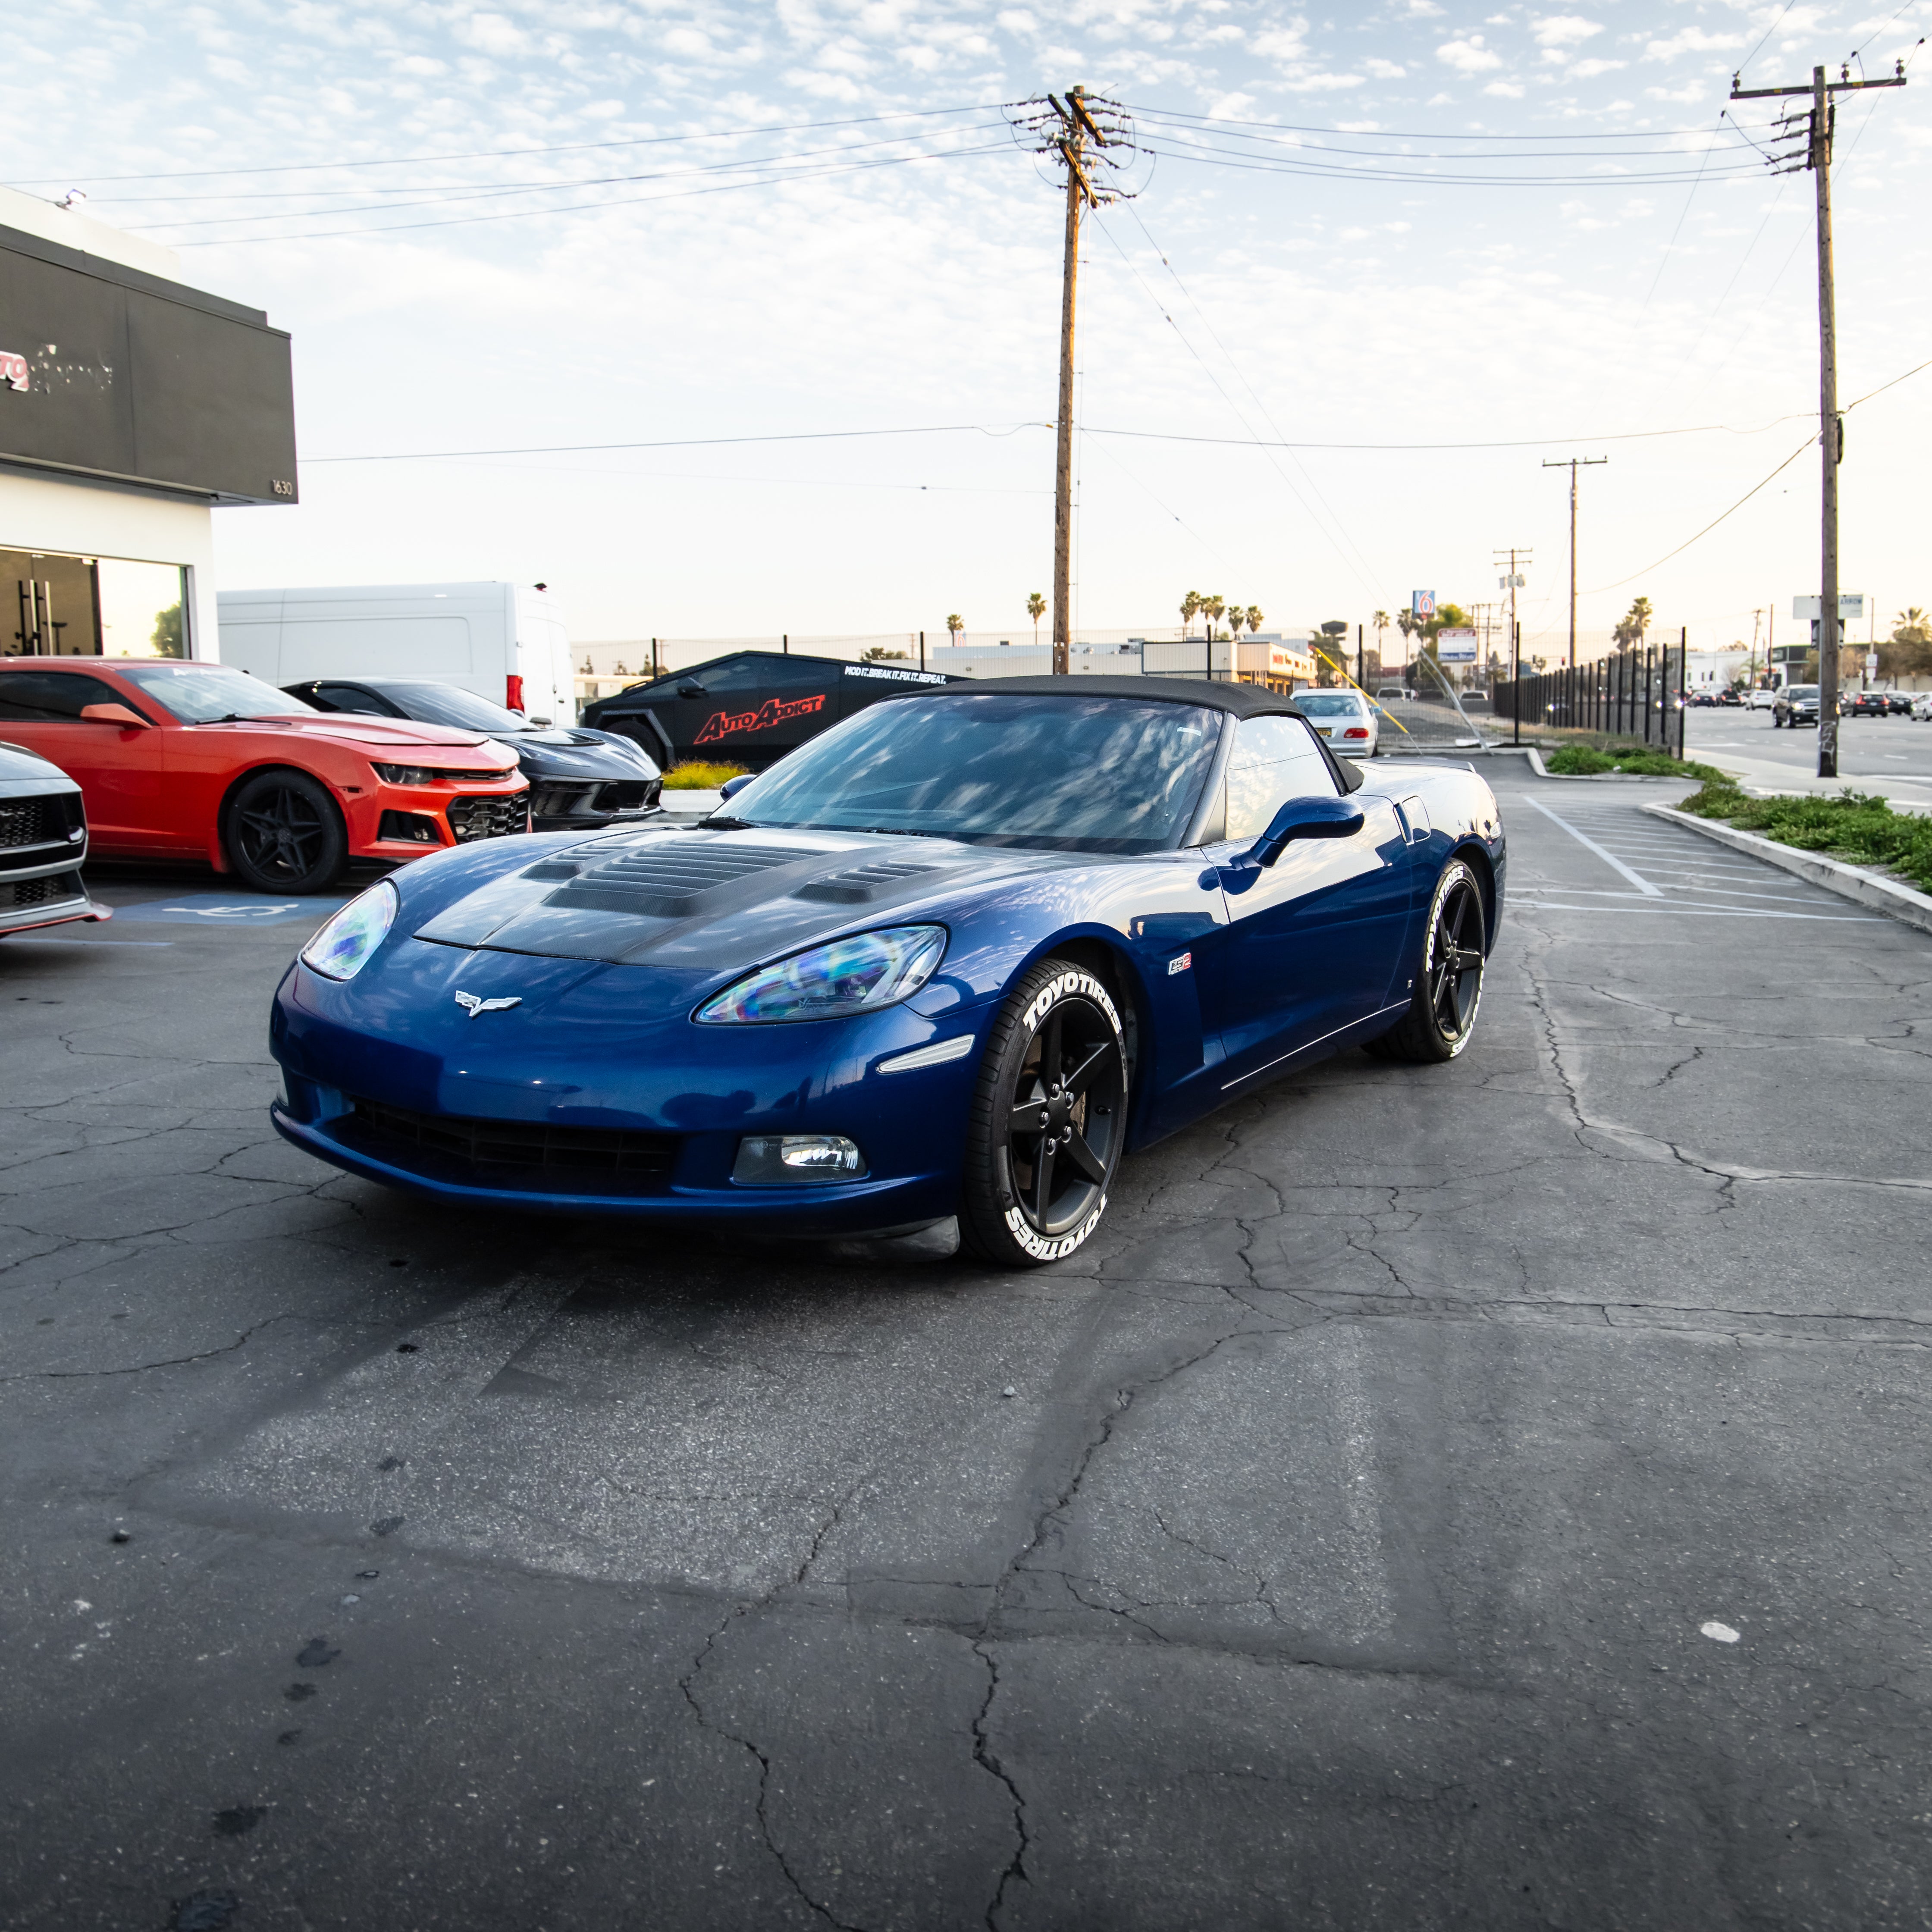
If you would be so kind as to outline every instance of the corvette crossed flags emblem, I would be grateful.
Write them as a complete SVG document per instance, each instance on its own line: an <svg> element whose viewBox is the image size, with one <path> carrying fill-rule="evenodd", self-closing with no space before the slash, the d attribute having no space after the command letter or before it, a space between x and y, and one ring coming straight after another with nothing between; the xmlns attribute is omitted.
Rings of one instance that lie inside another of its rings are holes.
<svg viewBox="0 0 1932 1932"><path fill-rule="evenodd" d="M520 996L484 998L459 990L454 995L456 1003L464 1008L472 1020L484 1013L508 1010L521 1004Z"/></svg>

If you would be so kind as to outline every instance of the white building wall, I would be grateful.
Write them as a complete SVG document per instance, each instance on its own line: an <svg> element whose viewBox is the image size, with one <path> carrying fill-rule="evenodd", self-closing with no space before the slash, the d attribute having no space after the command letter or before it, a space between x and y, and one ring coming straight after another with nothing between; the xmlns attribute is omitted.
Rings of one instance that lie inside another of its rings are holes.
<svg viewBox="0 0 1932 1932"><path fill-rule="evenodd" d="M190 655L207 662L220 660L214 567L212 512L208 504L74 480L0 472L0 548L92 557L110 557L187 566L188 572Z"/></svg>

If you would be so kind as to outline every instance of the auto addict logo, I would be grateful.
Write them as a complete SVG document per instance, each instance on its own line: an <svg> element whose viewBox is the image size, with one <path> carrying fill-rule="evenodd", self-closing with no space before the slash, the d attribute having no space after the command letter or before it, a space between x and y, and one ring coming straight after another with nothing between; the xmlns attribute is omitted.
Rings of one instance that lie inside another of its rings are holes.
<svg viewBox="0 0 1932 1932"><path fill-rule="evenodd" d="M0 351L0 380L15 392L27 392L31 388L30 367L27 357L14 352Z"/></svg>
<svg viewBox="0 0 1932 1932"><path fill-rule="evenodd" d="M782 723L819 711L826 702L824 693L790 700L767 699L754 711L735 714L723 712L715 712L707 719L694 742L700 746L728 736L768 730Z"/></svg>

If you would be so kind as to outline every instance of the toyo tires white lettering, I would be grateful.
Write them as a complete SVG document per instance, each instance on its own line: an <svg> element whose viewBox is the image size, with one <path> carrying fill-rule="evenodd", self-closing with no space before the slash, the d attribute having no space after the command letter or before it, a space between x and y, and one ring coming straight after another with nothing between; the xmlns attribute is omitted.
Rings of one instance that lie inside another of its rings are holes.
<svg viewBox="0 0 1932 1932"><path fill-rule="evenodd" d="M1004 1218L1013 1240L1031 1257L1042 1262L1056 1261L1070 1255L1084 1243L1100 1222L1107 1206L1107 1197L1103 1194L1085 1220L1074 1231L1058 1238L1048 1239L1039 1235L1028 1226L1018 1207L1008 1209Z"/></svg>

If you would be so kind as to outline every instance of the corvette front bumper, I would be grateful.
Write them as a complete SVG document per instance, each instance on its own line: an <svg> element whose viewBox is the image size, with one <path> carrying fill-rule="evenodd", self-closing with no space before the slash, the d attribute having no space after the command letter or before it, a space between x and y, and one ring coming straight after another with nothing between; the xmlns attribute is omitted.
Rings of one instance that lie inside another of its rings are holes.
<svg viewBox="0 0 1932 1932"><path fill-rule="evenodd" d="M271 1107L272 1123L285 1138L314 1156L366 1178L451 1205L501 1211L575 1215L608 1215L686 1226L730 1226L801 1236L836 1236L910 1230L944 1219L956 1210L958 1178L951 1162L936 1170L824 1184L755 1188L731 1185L728 1177L740 1136L711 1134L685 1136L673 1170L660 1188L622 1188L510 1168L489 1180L398 1153L386 1154L342 1124L352 1116L304 1123L279 1100Z"/></svg>

